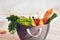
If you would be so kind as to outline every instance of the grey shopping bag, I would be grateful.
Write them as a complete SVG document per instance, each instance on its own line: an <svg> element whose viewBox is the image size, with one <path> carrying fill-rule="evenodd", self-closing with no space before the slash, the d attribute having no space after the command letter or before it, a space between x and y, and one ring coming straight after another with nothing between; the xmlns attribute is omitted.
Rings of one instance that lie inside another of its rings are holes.
<svg viewBox="0 0 60 40"><path fill-rule="evenodd" d="M47 24L42 26L25 26L18 24L17 27L17 31L18 35L21 40L45 40L46 37L49 30L49 25L51 24Z"/></svg>

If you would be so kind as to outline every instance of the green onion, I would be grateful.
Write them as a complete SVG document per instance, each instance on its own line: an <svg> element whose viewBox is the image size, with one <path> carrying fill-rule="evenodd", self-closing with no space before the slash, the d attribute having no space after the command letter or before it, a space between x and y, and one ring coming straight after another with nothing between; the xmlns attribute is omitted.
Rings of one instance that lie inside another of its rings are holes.
<svg viewBox="0 0 60 40"><path fill-rule="evenodd" d="M48 21L47 23L50 23L53 19L57 17L57 14L55 12Z"/></svg>

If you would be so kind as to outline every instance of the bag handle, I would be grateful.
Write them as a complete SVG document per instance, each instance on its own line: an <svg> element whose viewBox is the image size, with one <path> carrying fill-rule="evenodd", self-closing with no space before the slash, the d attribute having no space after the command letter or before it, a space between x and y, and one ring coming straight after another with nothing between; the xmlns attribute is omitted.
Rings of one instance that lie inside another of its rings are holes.
<svg viewBox="0 0 60 40"><path fill-rule="evenodd" d="M27 31L29 35L33 37L37 37L41 34L42 30L42 28L38 29L38 31L37 35L33 35L27 27Z"/></svg>

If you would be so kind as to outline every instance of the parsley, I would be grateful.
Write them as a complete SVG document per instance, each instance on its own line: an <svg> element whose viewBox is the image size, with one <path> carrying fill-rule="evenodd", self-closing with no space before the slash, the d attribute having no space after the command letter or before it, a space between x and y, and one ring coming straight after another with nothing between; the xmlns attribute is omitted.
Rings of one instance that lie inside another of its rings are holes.
<svg viewBox="0 0 60 40"><path fill-rule="evenodd" d="M11 34L14 34L16 31L17 24L18 24L16 20L20 18L19 17L14 15L10 15L10 17L7 17L8 21L10 21L9 26L8 24L8 29Z"/></svg>

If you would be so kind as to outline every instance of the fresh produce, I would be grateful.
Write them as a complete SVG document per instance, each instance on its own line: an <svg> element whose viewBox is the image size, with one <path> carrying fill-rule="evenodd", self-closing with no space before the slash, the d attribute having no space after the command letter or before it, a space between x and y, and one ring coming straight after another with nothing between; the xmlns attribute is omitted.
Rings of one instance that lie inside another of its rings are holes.
<svg viewBox="0 0 60 40"><path fill-rule="evenodd" d="M57 14L55 12L49 19L47 22L47 24L51 22L53 19L57 17Z"/></svg>
<svg viewBox="0 0 60 40"><path fill-rule="evenodd" d="M26 26L31 26L31 20L26 17L22 17L24 18L20 17L17 21L18 23Z"/></svg>
<svg viewBox="0 0 60 40"><path fill-rule="evenodd" d="M14 15L10 15L10 17L7 17L8 21L15 22L18 18L19 20L19 17Z"/></svg>
<svg viewBox="0 0 60 40"><path fill-rule="evenodd" d="M8 24L8 29L11 34L14 34L16 30L17 24L18 24L16 20L20 18L19 17L14 15L10 15L10 17L7 17L8 21L10 21L9 26Z"/></svg>
<svg viewBox="0 0 60 40"><path fill-rule="evenodd" d="M42 20L40 22L40 26L43 26L44 24Z"/></svg>
<svg viewBox="0 0 60 40"><path fill-rule="evenodd" d="M35 19L33 15L32 17L33 19L36 24L36 17Z"/></svg>
<svg viewBox="0 0 60 40"><path fill-rule="evenodd" d="M32 25L32 26L36 26L36 25L33 18L31 17L33 16L28 17L30 18Z"/></svg>
<svg viewBox="0 0 60 40"><path fill-rule="evenodd" d="M41 26L44 25L42 20L39 18L37 18L36 23L37 26Z"/></svg>
<svg viewBox="0 0 60 40"><path fill-rule="evenodd" d="M42 20L43 20L44 24L46 24L51 15L53 11L53 9L52 8L48 10L45 14Z"/></svg>
<svg viewBox="0 0 60 40"><path fill-rule="evenodd" d="M54 12L52 16L53 9L52 8L48 10L45 14L42 20L40 17L40 15L37 15L37 18L34 18L34 16L24 17L26 16L20 16L20 17L13 15L9 15L11 16L7 17L8 21L10 21L9 26L8 24L8 29L11 34L14 34L16 31L17 24L24 25L25 27L29 27L32 26L30 27L35 26L42 26L50 23L53 19L57 17L57 14L55 13ZM23 27L23 26L22 25L22 27Z"/></svg>

